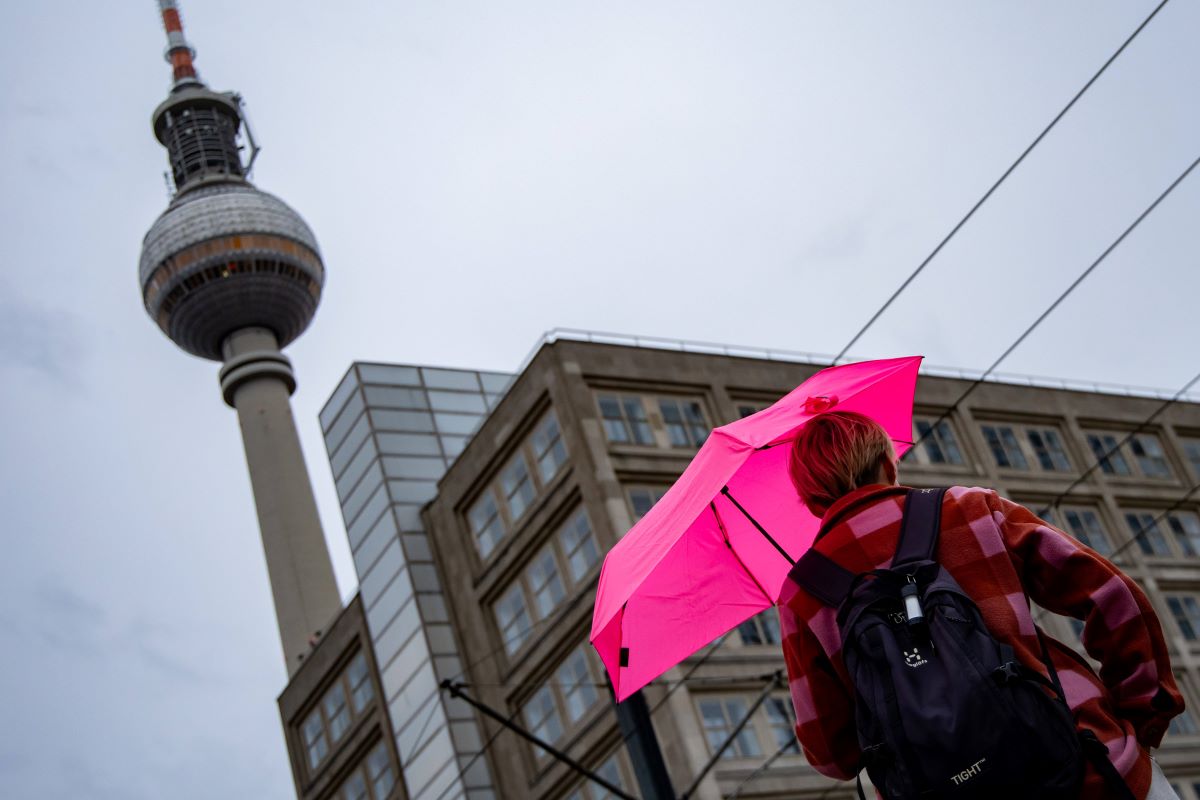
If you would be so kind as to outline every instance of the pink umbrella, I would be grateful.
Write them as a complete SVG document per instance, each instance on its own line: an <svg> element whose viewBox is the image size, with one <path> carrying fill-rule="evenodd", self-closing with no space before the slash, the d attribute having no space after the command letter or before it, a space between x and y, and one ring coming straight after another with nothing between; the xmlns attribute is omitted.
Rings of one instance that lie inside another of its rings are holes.
<svg viewBox="0 0 1200 800"><path fill-rule="evenodd" d="M820 522L799 501L787 472L788 446L801 426L817 414L833 409L859 412L875 419L890 433L900 455L911 446L913 397L921 358L917 356L857 363L823 369L769 408L714 430L681 477L605 557L598 587L590 638L610 674L618 701L624 699L692 653L774 603L793 563L812 543Z"/></svg>

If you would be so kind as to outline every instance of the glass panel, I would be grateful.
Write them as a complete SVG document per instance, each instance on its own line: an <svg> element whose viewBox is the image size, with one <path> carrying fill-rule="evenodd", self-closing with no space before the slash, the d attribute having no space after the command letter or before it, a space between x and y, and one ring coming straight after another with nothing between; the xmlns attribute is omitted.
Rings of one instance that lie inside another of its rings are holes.
<svg viewBox="0 0 1200 800"><path fill-rule="evenodd" d="M524 706L523 711L527 726L534 735L543 740L552 743L556 741L562 736L563 730L553 695L549 688L544 686L537 691ZM537 750L539 755L544 755L541 750Z"/></svg>
<svg viewBox="0 0 1200 800"><path fill-rule="evenodd" d="M582 648L578 648L559 666L555 677L566 708L567 717L572 724L580 721L587 712L597 702L598 696L592 677L588 669L586 655Z"/></svg>
<svg viewBox="0 0 1200 800"><path fill-rule="evenodd" d="M1171 476L1171 472L1160 443L1155 435L1147 434L1137 434L1131 439L1129 446L1143 475L1154 478L1165 478Z"/></svg>
<svg viewBox="0 0 1200 800"><path fill-rule="evenodd" d="M511 655L519 649L531 631L531 625L520 584L514 584L510 589L494 606L494 612L500 633L506 652Z"/></svg>
<svg viewBox="0 0 1200 800"><path fill-rule="evenodd" d="M1185 439L1182 443L1185 456L1194 474L1200 477L1200 440L1194 439Z"/></svg>
<svg viewBox="0 0 1200 800"><path fill-rule="evenodd" d="M1200 606L1194 596L1187 595L1183 596L1167 596L1168 605L1185 639L1192 641L1196 640L1198 631L1200 631Z"/></svg>
<svg viewBox="0 0 1200 800"><path fill-rule="evenodd" d="M394 502L417 503L423 503L435 497L437 493L437 481L411 480L404 480L394 479L388 481L389 492Z"/></svg>
<svg viewBox="0 0 1200 800"><path fill-rule="evenodd" d="M1117 440L1114 436L1103 434L1088 434L1087 439L1090 448L1103 473L1112 475L1125 476L1131 475L1131 470L1119 448Z"/></svg>
<svg viewBox="0 0 1200 800"><path fill-rule="evenodd" d="M441 450L438 445L437 437L431 434L379 433L376 438L381 453L409 455L441 455Z"/></svg>
<svg viewBox="0 0 1200 800"><path fill-rule="evenodd" d="M383 478L381 466L377 462L368 468L363 477L349 495L342 505L345 517L350 520L355 519L382 482Z"/></svg>
<svg viewBox="0 0 1200 800"><path fill-rule="evenodd" d="M1050 429L1027 429L1027 436L1042 469L1048 471L1070 471L1070 464L1057 431Z"/></svg>
<svg viewBox="0 0 1200 800"><path fill-rule="evenodd" d="M362 712L373 697L373 687L371 683L364 653L359 653L352 661L347 670L347 676L350 687L352 707L356 715Z"/></svg>
<svg viewBox="0 0 1200 800"><path fill-rule="evenodd" d="M527 570L526 574L534 600L538 618L547 618L564 598L565 593L553 553L550 549L546 549L532 560Z"/></svg>
<svg viewBox="0 0 1200 800"><path fill-rule="evenodd" d="M510 463L500 473L500 483L503 494L508 506L510 520L515 523L521 517L532 502L535 496L535 492L524 456L519 451Z"/></svg>
<svg viewBox="0 0 1200 800"><path fill-rule="evenodd" d="M441 435L440 438L443 449L447 458L453 459L462 453L469 439L467 436L459 436Z"/></svg>
<svg viewBox="0 0 1200 800"><path fill-rule="evenodd" d="M342 683L339 681L333 685L324 697L322 703L329 726L331 737L334 742L338 742L350 725L350 716Z"/></svg>
<svg viewBox="0 0 1200 800"><path fill-rule="evenodd" d="M413 386L420 386L420 381L417 368L405 366L370 364L359 364L358 368L361 380L365 383L374 383L395 384Z"/></svg>
<svg viewBox="0 0 1200 800"><path fill-rule="evenodd" d="M423 391L418 388L410 388L375 386L368 386L363 389L369 406L376 407L387 407L403 409L426 410L430 407Z"/></svg>
<svg viewBox="0 0 1200 800"><path fill-rule="evenodd" d="M548 484L567 460L567 454L555 414L552 410L546 416L532 434L531 439L534 455L538 465L538 472L543 485Z"/></svg>
<svg viewBox="0 0 1200 800"><path fill-rule="evenodd" d="M324 725L319 710L314 710L305 720L302 726L302 734L308 758L310 768L316 768L328 752L328 744L325 733Z"/></svg>
<svg viewBox="0 0 1200 800"><path fill-rule="evenodd" d="M472 434L479 425L483 417L479 415L444 412L434 413L434 418L438 432L447 434L462 435Z"/></svg>
<svg viewBox="0 0 1200 800"><path fill-rule="evenodd" d="M357 453L347 466L341 476L336 480L335 485L340 500L344 501L376 456L375 448L368 442L364 442Z"/></svg>
<svg viewBox="0 0 1200 800"><path fill-rule="evenodd" d="M485 391L491 393L503 393L512 381L514 377L510 374L498 373L479 373L479 379Z"/></svg>
<svg viewBox="0 0 1200 800"><path fill-rule="evenodd" d="M325 406L319 413L319 419L322 431L327 431L334 420L340 413L344 404L349 396L357 387L357 379L352 369L347 374L331 395Z"/></svg>
<svg viewBox="0 0 1200 800"><path fill-rule="evenodd" d="M343 785L339 792L338 800L368 800L367 785L365 780L360 772L355 772L350 777Z"/></svg>
<svg viewBox="0 0 1200 800"><path fill-rule="evenodd" d="M606 435L609 442L618 443L625 443L630 441L631 437L616 397L609 395L599 395L598 402Z"/></svg>
<svg viewBox="0 0 1200 800"><path fill-rule="evenodd" d="M430 390L429 395L430 402L434 410L441 411L462 412L480 414L484 414L487 410L483 397L477 393L471 393Z"/></svg>
<svg viewBox="0 0 1200 800"><path fill-rule="evenodd" d="M434 432L433 420L429 412L415 411L400 411L371 409L370 414L376 429L415 432Z"/></svg>
<svg viewBox="0 0 1200 800"><path fill-rule="evenodd" d="M1176 512L1168 515L1167 520L1178 545L1185 556L1195 556L1200 555L1200 520L1195 513L1187 512Z"/></svg>
<svg viewBox="0 0 1200 800"><path fill-rule="evenodd" d="M382 460L385 474L391 477L402 478L424 478L437 480L447 471L442 457L385 456Z"/></svg>
<svg viewBox="0 0 1200 800"><path fill-rule="evenodd" d="M479 392L482 388L475 372L469 371L449 370L423 367L421 369L426 386L433 388L462 390Z"/></svg>
<svg viewBox="0 0 1200 800"><path fill-rule="evenodd" d="M347 403L344 410L332 424L326 435L326 441L329 449L336 450L349 431L357 421L360 413L365 409L361 393L355 393Z"/></svg>
<svg viewBox="0 0 1200 800"><path fill-rule="evenodd" d="M1063 510L1063 516L1068 530L1084 545L1105 556L1111 555L1112 549L1110 541L1101 524L1097 514L1093 510L1068 508Z"/></svg>
<svg viewBox="0 0 1200 800"><path fill-rule="evenodd" d="M374 793L376 800L385 800L395 783L389 756L385 744L381 742L369 755L367 759L367 773L372 783Z"/></svg>
<svg viewBox="0 0 1200 800"><path fill-rule="evenodd" d="M662 497L667 491L663 488L637 487L629 489L629 498L634 514L635 521L641 519Z"/></svg>
<svg viewBox="0 0 1200 800"><path fill-rule="evenodd" d="M783 748L784 753L799 753L798 742L795 734L790 701L785 698L769 697L764 704L769 724L775 743L776 748Z"/></svg>
<svg viewBox="0 0 1200 800"><path fill-rule="evenodd" d="M632 432L634 443L647 445L655 443L649 426L641 399L637 397L624 396L622 400L622 408L624 415L628 421Z"/></svg>
<svg viewBox="0 0 1200 800"><path fill-rule="evenodd" d="M1171 552L1164 535L1158 526L1153 515L1148 513L1126 513L1125 518L1131 534L1136 537L1139 548L1145 555L1162 556L1170 556Z"/></svg>
<svg viewBox="0 0 1200 800"><path fill-rule="evenodd" d="M351 430L336 450L332 451L330 457L331 468L334 475L339 474L353 456L357 453L359 448L368 437L370 433L370 422L366 414L362 414Z"/></svg>
<svg viewBox="0 0 1200 800"><path fill-rule="evenodd" d="M477 548L481 556L486 558L505 535L499 515L498 506L490 489L482 495L468 511L468 520L476 541Z"/></svg>
<svg viewBox="0 0 1200 800"><path fill-rule="evenodd" d="M559 534L560 542L568 564L572 582L577 584L600 559L599 552L585 511L582 509L562 528Z"/></svg>

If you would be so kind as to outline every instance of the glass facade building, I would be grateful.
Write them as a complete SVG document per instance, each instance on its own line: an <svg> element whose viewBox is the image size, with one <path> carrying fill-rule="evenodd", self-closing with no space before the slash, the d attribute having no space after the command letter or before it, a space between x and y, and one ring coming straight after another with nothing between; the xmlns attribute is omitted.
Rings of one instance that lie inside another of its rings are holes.
<svg viewBox="0 0 1200 800"><path fill-rule="evenodd" d="M343 515L395 743L412 800L486 799L495 797L487 759L477 758L464 770L482 745L473 710L441 695L439 681L461 677L463 668L441 584L420 515L420 508L437 494L437 481L465 447L472 433L501 397L513 376L505 374L411 366L354 363L320 414L320 421Z"/></svg>

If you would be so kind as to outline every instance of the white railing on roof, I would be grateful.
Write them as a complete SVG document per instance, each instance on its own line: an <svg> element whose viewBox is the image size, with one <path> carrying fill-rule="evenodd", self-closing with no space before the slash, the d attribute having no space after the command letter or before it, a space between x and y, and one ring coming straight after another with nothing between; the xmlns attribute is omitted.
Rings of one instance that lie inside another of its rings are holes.
<svg viewBox="0 0 1200 800"><path fill-rule="evenodd" d="M827 366L833 362L834 355L808 352L702 342L653 336L643 336L568 328L555 328L543 334L515 372L519 375L524 371L542 346L559 340L576 341L620 346L648 348ZM1166 400L1175 397L1176 391L1109 382L1100 382L995 372L985 379L989 382L1055 389L1161 399ZM925 363L921 369L922 374L966 380L978 380L984 371L932 365ZM1200 392L1189 392L1179 396L1179 401L1200 402Z"/></svg>

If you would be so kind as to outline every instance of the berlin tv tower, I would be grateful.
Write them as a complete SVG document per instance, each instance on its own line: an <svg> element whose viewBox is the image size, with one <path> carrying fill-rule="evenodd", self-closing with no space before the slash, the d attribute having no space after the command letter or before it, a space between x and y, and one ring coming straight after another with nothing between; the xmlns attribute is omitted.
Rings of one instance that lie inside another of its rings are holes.
<svg viewBox="0 0 1200 800"><path fill-rule="evenodd" d="M190 354L223 363L219 375L223 399L238 412L288 675L294 674L314 642L340 611L341 603L289 401L296 384L291 362L280 350L303 333L316 311L325 275L315 236L301 217L281 200L254 187L246 177L258 149L248 128L249 163L243 164L238 134L243 125L240 96L212 91L198 79L174 0L158 0L168 40L166 56L174 71L170 96L152 113L154 136L167 150L176 194L145 236L138 273L146 311L172 341Z"/></svg>

